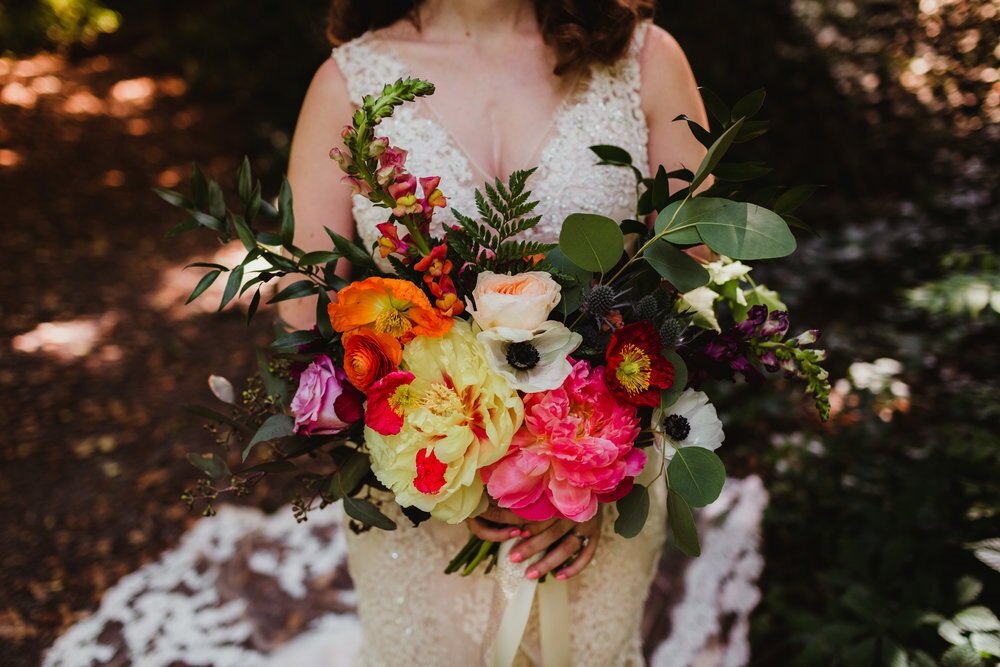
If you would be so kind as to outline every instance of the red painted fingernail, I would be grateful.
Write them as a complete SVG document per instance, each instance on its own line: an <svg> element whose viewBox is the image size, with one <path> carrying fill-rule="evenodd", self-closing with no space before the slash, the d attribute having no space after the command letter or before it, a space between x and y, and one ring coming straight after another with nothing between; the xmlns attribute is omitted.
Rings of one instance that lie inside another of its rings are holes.
<svg viewBox="0 0 1000 667"><path fill-rule="evenodd" d="M531 537L532 533L528 530L523 530L521 533L521 537L526 539Z"/></svg>
<svg viewBox="0 0 1000 667"><path fill-rule="evenodd" d="M511 529L510 534L510 538L515 538L521 535L521 531L520 530L515 528L516 529Z"/></svg>
<svg viewBox="0 0 1000 667"><path fill-rule="evenodd" d="M529 579L537 579L539 576L538 570L530 569L526 572L526 577Z"/></svg>
<svg viewBox="0 0 1000 667"><path fill-rule="evenodd" d="M557 580L565 580L568 576L565 572L559 571L556 576Z"/></svg>
<svg viewBox="0 0 1000 667"><path fill-rule="evenodd" d="M522 555L517 552L511 552L509 556L509 560L514 563L520 563L523 559Z"/></svg>

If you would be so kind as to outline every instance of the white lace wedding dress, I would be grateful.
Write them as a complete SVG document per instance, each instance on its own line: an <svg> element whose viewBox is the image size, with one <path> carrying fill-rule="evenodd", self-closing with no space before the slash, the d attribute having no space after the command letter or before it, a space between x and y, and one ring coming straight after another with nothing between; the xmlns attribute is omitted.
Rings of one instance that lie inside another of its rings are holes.
<svg viewBox="0 0 1000 667"><path fill-rule="evenodd" d="M498 575L443 575L444 566L469 538L468 528L433 521L416 528L386 504L400 528L393 532L375 531L348 537L348 565L357 590L359 612L364 634L361 664L376 666L414 664L440 666L481 664L497 622ZM546 242L556 241L565 216L576 211L599 213L621 220L635 215L634 175L628 170L598 165L589 145L612 144L625 148L645 172L648 130L640 104L639 53L647 25L643 23L636 32L627 54L615 66L594 68L559 106L537 158L538 171L528 180L542 220L526 237ZM606 667L643 664L640 628L644 605L665 537L665 499L662 484L657 484L647 528L637 538L626 540L614 534L612 508L606 508L598 556L579 577L570 581L572 665ZM413 174L439 176L450 207L474 215L473 189L482 184L469 158L430 110L419 102L402 106L377 131L409 152L407 166ZM391 49L371 32L334 50L333 55L347 81L352 101L358 105L364 95L378 93L386 82L413 75ZM354 215L362 242L370 248L379 234L375 226L384 221L384 212L359 195L354 200ZM539 664L538 623L532 616L516 664ZM434 217L438 226L455 222L448 209Z"/></svg>
<svg viewBox="0 0 1000 667"><path fill-rule="evenodd" d="M223 506L216 517L199 520L174 549L117 582L103 597L99 610L70 627L44 656L45 667L88 667L106 665L249 667L479 666L497 620L498 586L506 581L496 575L444 576L443 567L469 535L465 528L430 522L415 530L395 511L399 530L355 535L346 529L340 507L314 513L306 524L296 524L287 508L270 517L255 509ZM749 662L748 617L760 597L755 583L763 565L758 549L760 520L767 497L759 479L729 480L720 500L698 514L704 554L693 561L671 551L661 562L665 517L662 483L657 484L647 528L637 539L625 540L613 534L613 508L607 508L600 548L592 564L570 584L571 657L574 666L642 665L644 640L653 667L739 667ZM627 148L639 166L647 163L647 128L640 108L638 54L646 27L641 26L627 55L613 67L595 69L580 89L560 106L530 182L544 218L533 236L553 241L566 214L582 209L624 219L633 213L633 177L627 170L597 166L588 146L604 142ZM405 105L379 130L410 151L408 165L416 175L438 175L453 207L472 214L473 168L447 132L419 103ZM354 102L409 72L369 34L335 50L333 56L346 76ZM354 208L361 239L371 245L382 217L361 199ZM538 623L532 617L518 659L521 664L538 663ZM643 609L655 573L654 596ZM448 211L438 212L438 222L450 220Z"/></svg>

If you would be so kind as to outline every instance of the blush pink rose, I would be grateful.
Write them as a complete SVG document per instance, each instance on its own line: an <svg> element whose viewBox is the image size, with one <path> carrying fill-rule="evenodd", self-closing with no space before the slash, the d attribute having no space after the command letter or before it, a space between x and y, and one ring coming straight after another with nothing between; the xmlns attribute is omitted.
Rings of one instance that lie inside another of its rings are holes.
<svg viewBox="0 0 1000 667"><path fill-rule="evenodd" d="M295 432L305 435L332 434L341 432L363 417L363 404L364 396L348 382L345 372L334 364L328 356L320 356L301 373L298 388L290 404L290 410L295 420Z"/></svg>
<svg viewBox="0 0 1000 667"><path fill-rule="evenodd" d="M587 361L576 361L571 373L559 389L526 395L524 399L525 418L505 457L482 472L489 494L503 507L530 521L565 518L578 522L587 521L595 515L600 502L611 502L624 496L632 487L634 478L645 466L647 455L633 444L641 429L636 408L617 401L604 383L602 367L592 368Z"/></svg>

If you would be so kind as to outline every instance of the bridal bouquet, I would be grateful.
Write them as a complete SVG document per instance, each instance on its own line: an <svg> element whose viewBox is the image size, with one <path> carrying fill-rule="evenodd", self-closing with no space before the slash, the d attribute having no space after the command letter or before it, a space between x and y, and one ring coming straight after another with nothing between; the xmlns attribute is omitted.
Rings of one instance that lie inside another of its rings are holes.
<svg viewBox="0 0 1000 667"><path fill-rule="evenodd" d="M247 256L236 268L214 265L190 297L197 299L220 274L229 273L221 305L252 289L249 317L256 313L263 285L283 276L298 275L269 301L316 297L316 327L280 333L238 402L228 380L211 377L214 394L231 405L226 413L195 406L195 412L223 426L218 439L225 447L240 446L243 466L232 471L221 454L189 456L208 476L185 494L188 503L205 502L207 514L220 493L246 494L264 476L292 472L305 490L292 503L300 519L312 508L341 500L356 529L397 527L381 509L393 501L415 525L430 517L456 524L494 504L533 522L556 518L587 522L607 503L617 503L616 532L637 535L648 516L651 484L667 484L670 527L680 550L696 556L700 549L691 510L715 501L726 479L723 464L714 451L723 441L723 427L703 388L709 380L742 378L753 383L778 373L801 379L825 419L829 387L815 330L791 336L788 312L775 292L753 281L746 261L786 256L795 249L792 209L809 194L803 187L783 191L771 207L737 199L736 185L762 172L760 165L721 163L730 146L762 133L761 123L748 120L761 108L762 90L729 109L713 97L710 107L723 129L717 137L684 117L709 150L700 167L645 178L626 152L613 146L593 146L595 157L610 168L632 169L637 179L637 219L619 221L589 212L567 216L556 244L529 240L538 220L528 187L531 169L487 185L475 193L476 212L452 210L456 225L436 225L435 212L449 204L441 179L407 171L407 152L375 131L397 106L434 91L430 83L407 79L386 86L380 95L366 97L331 154L344 172L344 182L386 214L373 248L362 247L328 229L332 250L306 252L293 244L294 220L287 181L274 208L263 201L245 160L237 178L242 213L227 209L220 187L194 170L191 198L168 190L159 195L190 213L177 232L207 226L224 241L240 239ZM447 569L467 573L496 556L497 546L473 538ZM702 244L712 250L712 261L699 262L684 250ZM253 227L258 215L278 220L272 232ZM351 282L335 275L339 261L351 263ZM695 190L714 172L717 183L696 197ZM671 195L668 178L685 180L688 186Z"/></svg>

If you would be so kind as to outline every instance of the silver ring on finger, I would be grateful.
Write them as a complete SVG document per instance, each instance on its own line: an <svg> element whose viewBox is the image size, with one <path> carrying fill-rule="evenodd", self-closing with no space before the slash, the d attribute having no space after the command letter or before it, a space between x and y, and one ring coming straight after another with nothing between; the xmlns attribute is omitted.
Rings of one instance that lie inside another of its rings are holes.
<svg viewBox="0 0 1000 667"><path fill-rule="evenodd" d="M576 553L578 553L585 549L589 543L591 538L578 532L574 530L570 534L577 539L580 544L580 546Z"/></svg>

